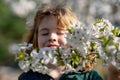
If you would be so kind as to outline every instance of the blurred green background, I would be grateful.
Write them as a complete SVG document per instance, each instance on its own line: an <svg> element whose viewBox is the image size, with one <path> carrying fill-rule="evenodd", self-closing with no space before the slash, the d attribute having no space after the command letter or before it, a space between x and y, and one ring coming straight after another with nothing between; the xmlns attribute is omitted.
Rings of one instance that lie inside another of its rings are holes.
<svg viewBox="0 0 120 80"><path fill-rule="evenodd" d="M25 31L25 20L13 14L12 10L11 10L9 5L4 2L2 1L4 0L0 0L0 65L13 66L14 66L14 58L13 58L14 56L9 53L8 48L8 46L12 43L20 43L23 35Z"/></svg>

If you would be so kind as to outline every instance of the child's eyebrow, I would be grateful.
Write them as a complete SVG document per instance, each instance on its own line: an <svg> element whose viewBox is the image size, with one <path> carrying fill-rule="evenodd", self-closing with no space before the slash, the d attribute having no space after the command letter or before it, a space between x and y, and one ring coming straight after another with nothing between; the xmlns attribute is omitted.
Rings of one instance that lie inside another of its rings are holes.
<svg viewBox="0 0 120 80"><path fill-rule="evenodd" d="M40 31L48 31L48 28L42 28L40 29L38 30Z"/></svg>

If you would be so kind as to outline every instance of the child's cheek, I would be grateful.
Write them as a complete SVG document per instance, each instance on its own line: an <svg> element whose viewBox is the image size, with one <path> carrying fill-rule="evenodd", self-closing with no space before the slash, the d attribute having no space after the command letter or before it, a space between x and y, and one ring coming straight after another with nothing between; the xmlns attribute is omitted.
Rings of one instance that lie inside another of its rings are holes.
<svg viewBox="0 0 120 80"><path fill-rule="evenodd" d="M58 42L62 44L60 45L67 45L68 43L66 39L67 38L62 37L62 39L61 37L59 41L61 42Z"/></svg>
<svg viewBox="0 0 120 80"><path fill-rule="evenodd" d="M45 47L46 39L47 38L39 37L38 38L38 44L39 48Z"/></svg>

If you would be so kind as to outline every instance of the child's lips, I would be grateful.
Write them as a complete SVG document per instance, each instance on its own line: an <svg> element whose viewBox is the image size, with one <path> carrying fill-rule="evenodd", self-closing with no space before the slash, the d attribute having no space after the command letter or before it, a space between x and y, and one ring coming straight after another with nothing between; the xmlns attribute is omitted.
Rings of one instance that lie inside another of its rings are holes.
<svg viewBox="0 0 120 80"><path fill-rule="evenodd" d="M54 44L49 44L48 47L50 47L54 48L58 47L58 45Z"/></svg>

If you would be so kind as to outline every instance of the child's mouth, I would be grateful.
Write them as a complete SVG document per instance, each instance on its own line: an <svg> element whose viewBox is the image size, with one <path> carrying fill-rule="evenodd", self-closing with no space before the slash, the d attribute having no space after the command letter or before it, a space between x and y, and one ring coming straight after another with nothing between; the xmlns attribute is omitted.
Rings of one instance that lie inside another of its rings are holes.
<svg viewBox="0 0 120 80"><path fill-rule="evenodd" d="M55 44L49 44L48 47L55 48L57 48L59 46Z"/></svg>

